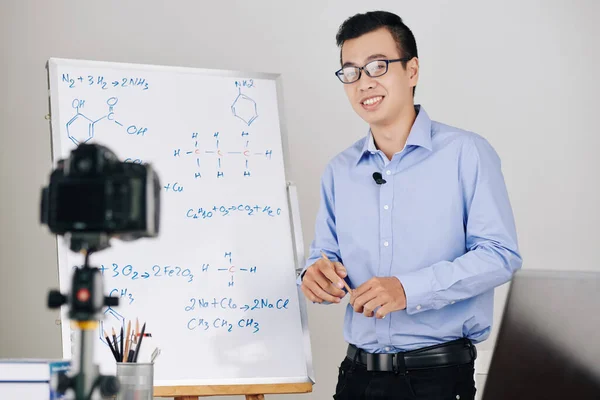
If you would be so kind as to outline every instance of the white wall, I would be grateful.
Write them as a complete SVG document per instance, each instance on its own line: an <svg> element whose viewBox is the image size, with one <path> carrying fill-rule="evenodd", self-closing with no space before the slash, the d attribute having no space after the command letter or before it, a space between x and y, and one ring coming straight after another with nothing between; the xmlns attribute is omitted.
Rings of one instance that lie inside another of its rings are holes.
<svg viewBox="0 0 600 400"><path fill-rule="evenodd" d="M58 285L55 242L38 220L39 192L51 169L47 89L45 62L50 57L57 57L283 73L285 114L290 146L290 176L298 185L305 244L311 241L318 201L319 176L328 160L365 133L365 124L355 116L333 71L339 66L334 37L340 23L352 13L385 8L402 16L417 38L422 70L416 98L434 119L480 133L492 143L500 155L516 219L525 268L599 269L600 215L596 206L600 203L600 158L595 157L600 141L594 117L599 108L600 26L594 23L600 13L600 2L592 0L466 1L280 1L110 1L94 2L66 1L2 0L0 7L0 89L0 189L0 357L19 356L59 357L60 353L59 327L54 323L59 314L45 309L46 291ZM330 398L345 346L341 335L342 307L308 306L317 382L312 396L269 396L273 399ZM480 347L483 362L477 366L482 373L493 346L494 336ZM499 290L496 319L500 316L506 288Z"/></svg>

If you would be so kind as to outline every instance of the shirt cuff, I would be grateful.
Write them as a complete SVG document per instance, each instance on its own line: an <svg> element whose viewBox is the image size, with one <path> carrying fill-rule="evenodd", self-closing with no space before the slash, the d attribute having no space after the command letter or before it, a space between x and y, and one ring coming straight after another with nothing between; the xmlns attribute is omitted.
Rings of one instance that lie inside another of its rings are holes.
<svg viewBox="0 0 600 400"><path fill-rule="evenodd" d="M307 267L306 265L297 277L296 284L299 286L301 286L302 282L302 279L304 274L307 270L309 268L309 264Z"/></svg>
<svg viewBox="0 0 600 400"><path fill-rule="evenodd" d="M435 308L433 297L433 288L431 284L431 278L427 270L421 270L410 273L397 275L396 276L400 281L403 286L406 298L406 310L409 315L433 309Z"/></svg>

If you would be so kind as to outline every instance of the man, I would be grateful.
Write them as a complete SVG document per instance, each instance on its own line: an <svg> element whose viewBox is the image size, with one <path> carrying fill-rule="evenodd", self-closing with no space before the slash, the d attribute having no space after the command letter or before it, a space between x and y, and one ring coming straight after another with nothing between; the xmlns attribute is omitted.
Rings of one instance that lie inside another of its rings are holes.
<svg viewBox="0 0 600 400"><path fill-rule="evenodd" d="M352 287L344 325L344 336L349 345L346 357L341 364L334 399L474 399L474 343L484 340L490 335L493 307L493 289L509 280L522 263L518 248L515 226L498 156L488 142L479 135L432 121L422 106L414 104L413 99L419 75L419 63L414 35L398 16L387 12L369 12L351 17L342 24L337 35L337 43L341 48L341 69L336 73L355 112L370 125L369 134L330 161L322 177L320 207L316 222L316 232L306 267L299 278L304 296L313 302L339 303L346 293L342 278Z"/></svg>

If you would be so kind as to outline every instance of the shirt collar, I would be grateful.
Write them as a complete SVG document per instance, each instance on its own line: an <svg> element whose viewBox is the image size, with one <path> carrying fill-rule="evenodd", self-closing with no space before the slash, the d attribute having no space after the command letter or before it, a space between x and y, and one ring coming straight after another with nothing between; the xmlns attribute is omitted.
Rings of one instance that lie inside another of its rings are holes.
<svg viewBox="0 0 600 400"><path fill-rule="evenodd" d="M421 105L415 105L415 111L417 112L417 116L412 126L405 146L419 146L425 148L430 151L432 150L431 129L431 120L425 110ZM357 160L357 165L366 153L374 153L378 151L375 145L374 138L370 129L367 136L362 149Z"/></svg>

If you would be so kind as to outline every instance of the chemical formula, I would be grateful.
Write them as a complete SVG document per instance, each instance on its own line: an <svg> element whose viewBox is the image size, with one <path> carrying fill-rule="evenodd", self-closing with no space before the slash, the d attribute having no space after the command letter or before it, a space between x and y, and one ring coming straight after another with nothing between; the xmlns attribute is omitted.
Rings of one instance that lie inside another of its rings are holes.
<svg viewBox="0 0 600 400"><path fill-rule="evenodd" d="M252 173L250 169L252 158L272 159L273 149L259 150L251 146L250 133L246 127L250 127L259 116L257 104L255 100L242 92L242 88L249 90L256 87L253 79L249 80L236 80L234 84L238 93L231 106L232 115L239 121L243 122L245 126L239 135L240 139L237 145L231 148L223 148L222 139L226 134L229 138L232 133L213 132L214 146L207 148L199 145L199 132L193 132L191 136L193 147L184 150L180 148L174 149L173 155L177 158L184 156L193 159L193 175L194 179L203 177L203 167L206 174L206 160L216 167L216 178L224 178L226 174L224 170L225 165L243 166L239 174L244 177L251 177Z"/></svg>
<svg viewBox="0 0 600 400"><path fill-rule="evenodd" d="M139 127L135 125L130 125L126 127L115 118L115 107L118 102L118 98L114 97L109 97L106 102L108 108L107 112L100 117L95 119L90 118L81 111L85 106L86 101L77 98L72 101L72 108L76 109L76 114L67 122L66 127L67 137L76 145L86 143L95 137L99 128L97 125L102 121L118 125L123 128L123 132L129 135L144 136L148 129L144 127Z"/></svg>
<svg viewBox="0 0 600 400"><path fill-rule="evenodd" d="M237 271L244 273L256 274L257 270L257 266L247 267L242 267L238 268L233 264L232 259L232 252L226 252L224 256L229 262L229 266L225 268L218 268L218 271L222 272L226 272L230 274L230 279L227 285L229 287L234 287L234 276Z"/></svg>
<svg viewBox="0 0 600 400"><path fill-rule="evenodd" d="M221 132L214 132L212 135L214 139L214 148L207 150L202 150L199 146L198 138L199 132L193 132L191 138L194 144L193 149L183 150L180 148L174 150L173 155L176 159L183 156L192 158L194 167L193 176L196 179L202 177L201 167L203 156L210 159L211 157L216 169L216 178L225 178L225 173L222 167L228 162L230 157L239 159L237 161L232 159L232 164L237 165L243 165L243 169L239 174L244 177L251 177L252 173L250 169L250 159L254 157L259 157L265 160L271 160L273 152L271 148L260 151L256 151L251 148L250 143L249 132L245 131L241 131L240 137L241 137L239 149L224 149L220 140ZM243 163L238 162L240 157Z"/></svg>

